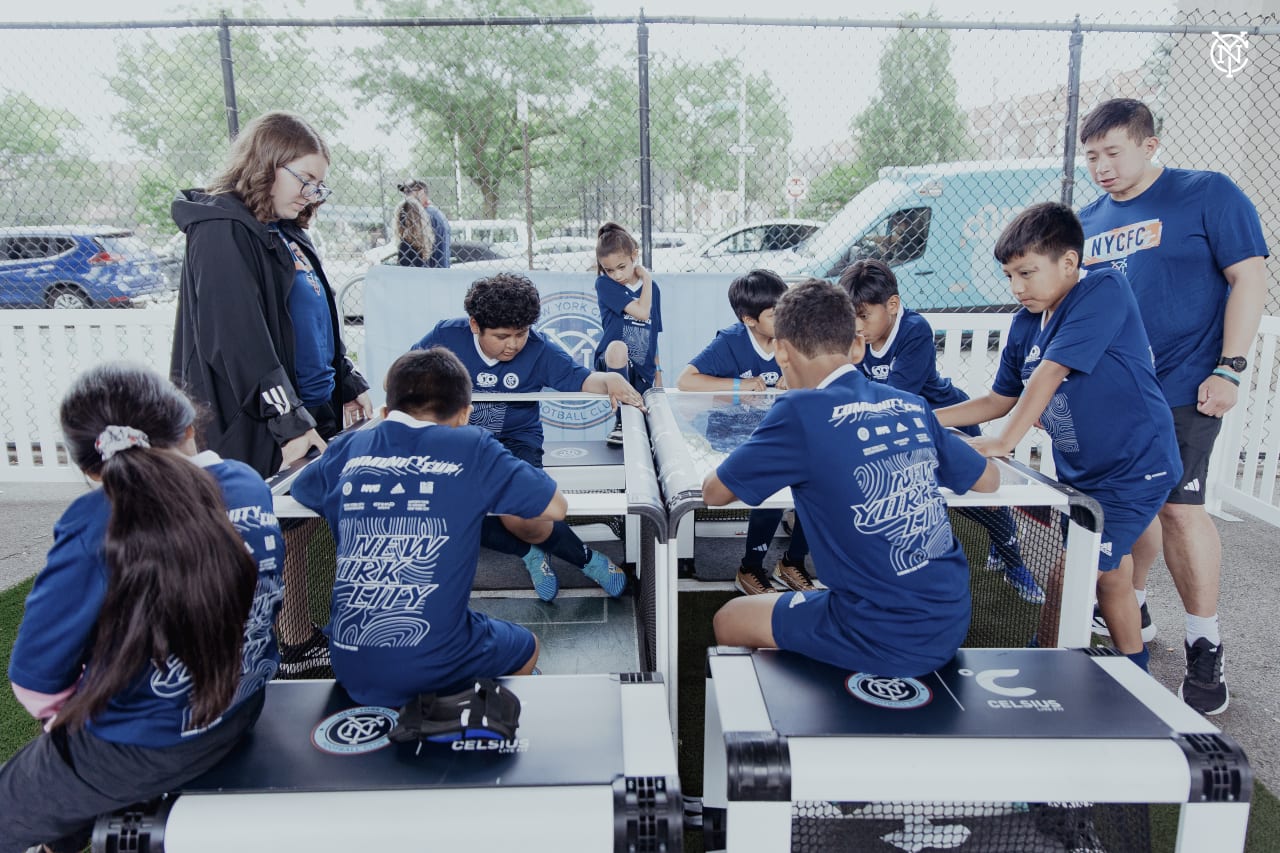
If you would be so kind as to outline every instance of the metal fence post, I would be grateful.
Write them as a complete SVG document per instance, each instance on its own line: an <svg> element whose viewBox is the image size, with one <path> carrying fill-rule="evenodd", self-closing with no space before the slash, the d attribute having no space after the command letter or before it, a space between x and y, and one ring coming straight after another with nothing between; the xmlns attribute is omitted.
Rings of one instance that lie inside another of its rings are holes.
<svg viewBox="0 0 1280 853"><path fill-rule="evenodd" d="M219 47L221 62L224 100L229 137L233 142L239 133L238 110L235 89L235 85L231 47L230 31L225 12L221 12L218 34Z"/></svg>
<svg viewBox="0 0 1280 853"><path fill-rule="evenodd" d="M640 221L642 256L642 262L647 268L652 266L652 195L649 115L648 38L649 33L642 8L640 13L637 31L638 51L639 147L640 205Z"/></svg>
<svg viewBox="0 0 1280 853"><path fill-rule="evenodd" d="M1078 14L1077 14L1069 41L1069 69L1067 89L1067 111L1064 146L1063 179L1061 202L1067 206L1072 206L1075 178L1076 141L1079 115L1080 76L1083 35Z"/></svg>

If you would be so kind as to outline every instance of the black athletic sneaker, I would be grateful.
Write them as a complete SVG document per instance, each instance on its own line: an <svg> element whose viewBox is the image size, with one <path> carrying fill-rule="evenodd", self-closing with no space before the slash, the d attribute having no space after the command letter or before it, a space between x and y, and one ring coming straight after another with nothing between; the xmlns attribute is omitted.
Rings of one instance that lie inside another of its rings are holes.
<svg viewBox="0 0 1280 853"><path fill-rule="evenodd" d="M313 626L312 635L301 644L293 645L280 643L281 660L279 675L284 678L319 677L325 675L327 670L331 670L331 659L327 637L317 628Z"/></svg>
<svg viewBox="0 0 1280 853"><path fill-rule="evenodd" d="M606 439L607 446L614 447L620 447L624 445L623 430L619 423L611 430Z"/></svg>
<svg viewBox="0 0 1280 853"><path fill-rule="evenodd" d="M1179 690L1179 697L1191 707L1203 715L1210 716L1223 712L1229 704L1229 692L1224 679L1224 655L1222 643L1215 647L1206 638L1200 637L1192 644L1185 644L1187 661L1186 674Z"/></svg>
<svg viewBox="0 0 1280 853"><path fill-rule="evenodd" d="M1156 637L1158 629L1152 622L1146 602L1140 606L1141 624L1141 635L1143 643L1149 643ZM1095 604L1091 626L1092 633L1099 636L1110 637L1110 632L1106 625L1099 608Z"/></svg>

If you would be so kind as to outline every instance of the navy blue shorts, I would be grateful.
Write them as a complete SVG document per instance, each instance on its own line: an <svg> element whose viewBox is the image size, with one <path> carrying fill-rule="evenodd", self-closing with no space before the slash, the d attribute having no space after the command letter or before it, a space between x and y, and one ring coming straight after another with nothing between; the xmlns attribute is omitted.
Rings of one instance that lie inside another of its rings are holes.
<svg viewBox="0 0 1280 853"><path fill-rule="evenodd" d="M941 651L940 655L929 657L904 655L892 639L836 616L831 609L835 597L830 589L808 592L792 592L779 594L772 611L771 624L774 639L780 649L794 652L848 670L895 677L915 677L929 672L950 660L963 641L968 627L968 619L957 625L952 637L940 637L935 645Z"/></svg>
<svg viewBox="0 0 1280 853"><path fill-rule="evenodd" d="M1162 489L1145 496L1128 496L1123 502L1110 498L1096 498L1103 509L1103 524L1098 565L1099 571L1110 571L1118 567L1122 558L1131 553L1134 543L1149 525L1168 498L1168 493Z"/></svg>
<svg viewBox="0 0 1280 853"><path fill-rule="evenodd" d="M394 668L394 672L375 664L358 651L351 651L330 645L336 679L357 702L395 708L402 706L419 693L454 692L475 678L495 678L511 674L522 668L533 655L536 641L532 632L520 625L469 610L473 644L449 661L440 663L430 649L424 650L419 658Z"/></svg>

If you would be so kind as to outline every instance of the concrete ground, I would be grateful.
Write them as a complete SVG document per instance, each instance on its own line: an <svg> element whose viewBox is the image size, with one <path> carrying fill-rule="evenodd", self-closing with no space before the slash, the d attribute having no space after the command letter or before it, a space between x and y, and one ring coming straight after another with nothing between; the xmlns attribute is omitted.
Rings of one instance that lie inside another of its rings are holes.
<svg viewBox="0 0 1280 853"><path fill-rule="evenodd" d="M1256 774L1272 792L1280 793L1280 646L1272 632L1277 615L1277 580L1274 570L1280 550L1280 529L1242 514L1239 521L1214 519L1223 541L1224 573L1220 606L1231 700L1228 710L1211 721L1242 744ZM52 541L52 526L68 503L88 487L77 484L28 484L0 483L0 589L6 589L37 572ZM1152 674L1164 685L1175 692L1182 678L1184 662L1182 613L1175 589L1162 564L1153 571L1148 591L1150 613L1160 632L1150 646Z"/></svg>

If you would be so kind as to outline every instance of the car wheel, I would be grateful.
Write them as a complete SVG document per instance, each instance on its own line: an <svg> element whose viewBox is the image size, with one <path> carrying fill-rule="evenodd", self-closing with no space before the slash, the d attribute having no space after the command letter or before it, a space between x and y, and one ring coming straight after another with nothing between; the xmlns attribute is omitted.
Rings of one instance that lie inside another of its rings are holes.
<svg viewBox="0 0 1280 853"><path fill-rule="evenodd" d="M60 309L86 309L92 307L92 304L86 295L77 287L70 285L59 285L51 289L46 296L46 304L49 308Z"/></svg>

